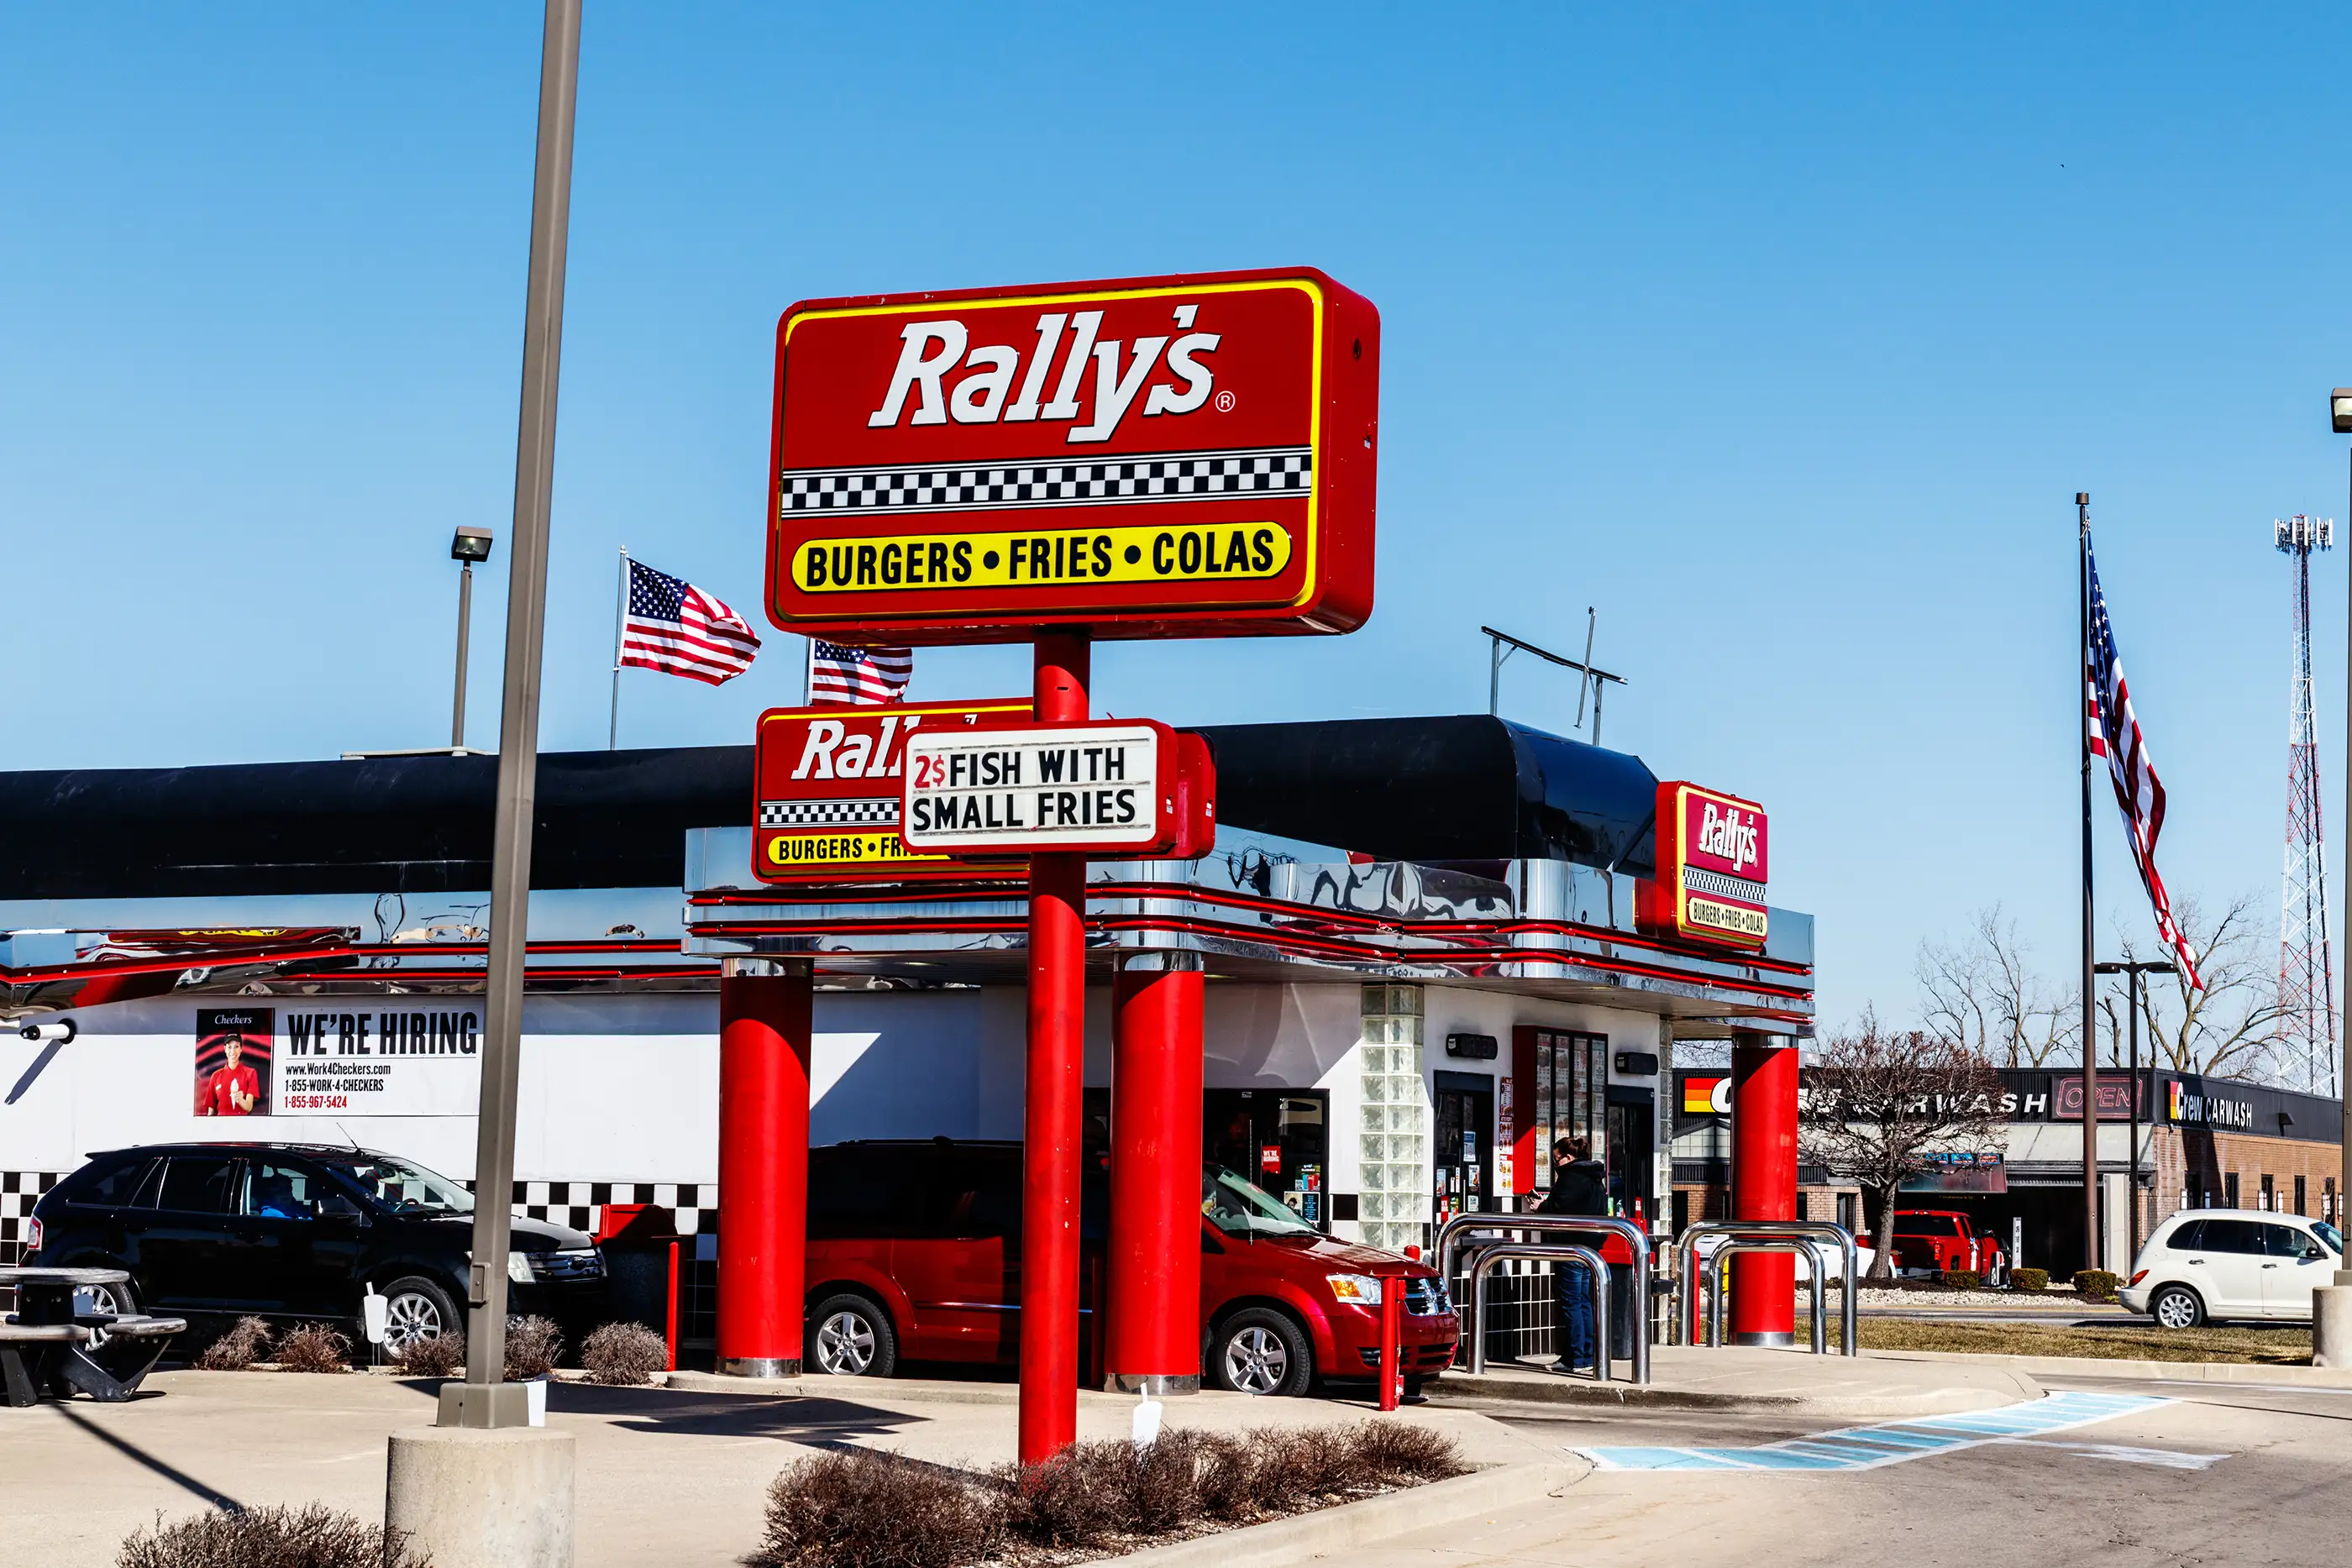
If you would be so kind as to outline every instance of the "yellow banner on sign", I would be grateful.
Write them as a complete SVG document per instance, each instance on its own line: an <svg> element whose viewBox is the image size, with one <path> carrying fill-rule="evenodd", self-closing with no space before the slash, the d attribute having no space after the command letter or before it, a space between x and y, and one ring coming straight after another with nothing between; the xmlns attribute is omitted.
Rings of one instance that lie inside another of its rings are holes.
<svg viewBox="0 0 2352 1568"><path fill-rule="evenodd" d="M777 835L765 841L761 855L772 865L779 867L833 867L884 863L940 862L952 858L945 855L908 852L895 830L888 831Z"/></svg>
<svg viewBox="0 0 2352 1568"><path fill-rule="evenodd" d="M1686 900L1686 921L1688 925L1718 932L1729 936L1760 942L1767 938L1768 916L1763 910L1721 903L1692 894Z"/></svg>
<svg viewBox="0 0 2352 1568"><path fill-rule="evenodd" d="M1271 522L1191 527L1119 527L1016 534L971 532L807 540L793 551L791 569L795 586L808 592L845 592L887 586L947 590L1065 585L1087 582L1210 581L1274 578L1286 569L1293 552L1289 532Z"/></svg>

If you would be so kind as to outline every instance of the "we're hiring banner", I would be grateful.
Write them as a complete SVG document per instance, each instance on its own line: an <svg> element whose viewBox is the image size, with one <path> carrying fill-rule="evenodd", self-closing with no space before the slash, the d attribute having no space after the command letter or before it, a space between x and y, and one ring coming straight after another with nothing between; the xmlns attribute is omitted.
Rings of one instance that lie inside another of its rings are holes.
<svg viewBox="0 0 2352 1568"><path fill-rule="evenodd" d="M1370 302L1310 268L803 302L780 320L771 481L770 617L784 629L860 643L1025 641L1036 626L1086 622L1096 638L1349 632L1370 612L1380 319Z"/></svg>

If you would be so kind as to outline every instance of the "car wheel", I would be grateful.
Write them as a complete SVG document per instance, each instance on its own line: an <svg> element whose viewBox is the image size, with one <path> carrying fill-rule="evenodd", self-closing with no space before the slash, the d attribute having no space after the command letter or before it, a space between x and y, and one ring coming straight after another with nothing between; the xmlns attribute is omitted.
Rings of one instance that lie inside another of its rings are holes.
<svg viewBox="0 0 2352 1568"><path fill-rule="evenodd" d="M100 1284L79 1288L76 1294L87 1299L92 1312L117 1316L131 1315L137 1311L129 1286ZM107 1343L110 1336L104 1327L93 1327L87 1343L89 1349L96 1350ZM111 1267L110 1263L94 1266Z"/></svg>
<svg viewBox="0 0 2352 1568"><path fill-rule="evenodd" d="M413 1276L395 1280L381 1291L386 1299L385 1354L396 1358L414 1343L423 1340L463 1332L464 1322L448 1292L427 1278Z"/></svg>
<svg viewBox="0 0 2352 1568"><path fill-rule="evenodd" d="M1253 1395L1295 1396L1306 1395L1313 1375L1312 1351L1304 1331L1286 1313L1259 1307L1237 1312L1221 1325L1213 1337L1210 1356L1211 1379L1221 1388Z"/></svg>
<svg viewBox="0 0 2352 1568"><path fill-rule="evenodd" d="M2205 1322L2206 1312L2200 1298L2193 1289L2179 1285L2168 1285L2158 1289L2149 1304L2149 1315L2158 1326L2177 1330L2196 1328Z"/></svg>
<svg viewBox="0 0 2352 1568"><path fill-rule="evenodd" d="M887 1377L894 1374L898 1351L895 1332L886 1312L867 1296L845 1291L821 1301L808 1315L804 1351L806 1364L824 1373L837 1375Z"/></svg>

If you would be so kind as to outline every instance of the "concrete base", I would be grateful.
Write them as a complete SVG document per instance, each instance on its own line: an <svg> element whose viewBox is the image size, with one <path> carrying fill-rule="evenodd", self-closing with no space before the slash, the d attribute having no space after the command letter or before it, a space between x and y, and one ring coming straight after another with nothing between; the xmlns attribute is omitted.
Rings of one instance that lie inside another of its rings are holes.
<svg viewBox="0 0 2352 1568"><path fill-rule="evenodd" d="M726 1357L717 1363L717 1372L724 1376L761 1378L797 1377L803 1375L803 1361L799 1358L775 1358Z"/></svg>
<svg viewBox="0 0 2352 1568"><path fill-rule="evenodd" d="M2317 1288L2313 1291L2314 1366L2323 1368L2352 1368L2352 1284L2339 1284Z"/></svg>
<svg viewBox="0 0 2352 1568"><path fill-rule="evenodd" d="M1197 1374L1172 1375L1112 1373L1105 1379L1104 1393L1142 1395L1155 1397L1197 1395L1201 1389L1201 1379Z"/></svg>
<svg viewBox="0 0 2352 1568"><path fill-rule="evenodd" d="M542 1427L544 1418L533 1419L532 1389L525 1383L509 1381L488 1385L446 1381L438 1390L436 1425L441 1427L482 1429ZM543 1402L544 1383L539 1385L539 1397Z"/></svg>
<svg viewBox="0 0 2352 1568"><path fill-rule="evenodd" d="M440 1568L572 1568L574 1553L575 1440L570 1433L541 1428L435 1427L395 1432L389 1437L384 1518L387 1529L404 1532L413 1549Z"/></svg>

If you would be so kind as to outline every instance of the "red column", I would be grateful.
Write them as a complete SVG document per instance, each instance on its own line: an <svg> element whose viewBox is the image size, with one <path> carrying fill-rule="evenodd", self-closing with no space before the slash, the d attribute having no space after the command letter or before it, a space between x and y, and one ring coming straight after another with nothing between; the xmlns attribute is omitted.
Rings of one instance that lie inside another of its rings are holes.
<svg viewBox="0 0 2352 1568"><path fill-rule="evenodd" d="M1733 1219L1788 1220L1796 1218L1799 1056L1794 1040L1749 1031L1733 1034L1731 1203ZM1786 1254L1747 1255L1732 1259L1731 1343L1784 1345L1794 1343L1793 1258Z"/></svg>
<svg viewBox="0 0 2352 1568"><path fill-rule="evenodd" d="M1018 1458L1024 1465L1049 1459L1075 1439L1077 1382L1079 1271L1078 1207L1085 991L1084 856L1055 853L1033 856L1029 886L1028 984ZM1045 632L1036 638L1033 716L1043 723L1087 717L1088 647L1082 632Z"/></svg>
<svg viewBox="0 0 2352 1568"><path fill-rule="evenodd" d="M1167 967L1122 969L1116 979L1106 1370L1113 1385L1122 1391L1191 1394L1199 1388L1203 975L1193 954L1144 956Z"/></svg>
<svg viewBox="0 0 2352 1568"><path fill-rule="evenodd" d="M722 1374L753 1376L797 1376L802 1367L809 1115L809 1057L812 1031L812 980L807 960L730 960L720 984L720 1019L717 1365ZM782 973L738 974L736 967L781 967Z"/></svg>

